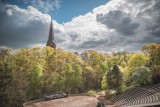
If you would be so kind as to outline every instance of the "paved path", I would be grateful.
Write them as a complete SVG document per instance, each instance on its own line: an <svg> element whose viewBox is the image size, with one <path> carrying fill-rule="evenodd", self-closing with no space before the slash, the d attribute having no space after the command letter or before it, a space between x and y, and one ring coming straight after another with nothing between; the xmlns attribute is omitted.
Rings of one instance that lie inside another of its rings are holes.
<svg viewBox="0 0 160 107"><path fill-rule="evenodd" d="M96 107L99 101L94 97L86 96L70 96L66 98L56 99L57 100L44 101L36 102L32 103L24 104L24 107Z"/></svg>

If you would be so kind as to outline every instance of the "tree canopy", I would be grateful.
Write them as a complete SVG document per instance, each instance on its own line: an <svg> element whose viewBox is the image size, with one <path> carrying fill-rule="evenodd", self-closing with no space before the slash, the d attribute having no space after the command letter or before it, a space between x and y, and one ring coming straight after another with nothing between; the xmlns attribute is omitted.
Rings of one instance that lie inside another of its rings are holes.
<svg viewBox="0 0 160 107"><path fill-rule="evenodd" d="M47 46L43 48L39 47L35 47L31 49L21 49L17 50L13 49L3 48L0 49L0 98L1 101L0 106L13 107L21 107L24 102L40 98L45 94L53 93L57 92L68 91L71 93L82 93L86 92L90 90L115 90L117 94L122 90L124 90L132 86L142 86L148 84L160 82L160 44L148 44L143 46L142 51L138 53L120 52L114 52L110 54L106 53L102 53L94 50L89 50L85 51L78 55L72 52L66 51L62 49L53 49Z"/></svg>

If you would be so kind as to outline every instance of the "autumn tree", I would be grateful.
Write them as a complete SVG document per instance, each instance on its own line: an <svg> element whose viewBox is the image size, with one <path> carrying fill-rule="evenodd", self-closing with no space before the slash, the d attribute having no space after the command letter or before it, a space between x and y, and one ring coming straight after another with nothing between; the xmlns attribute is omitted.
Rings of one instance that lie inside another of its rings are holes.
<svg viewBox="0 0 160 107"><path fill-rule="evenodd" d="M128 68L129 72L131 72L136 71L134 70L140 67L142 67L146 65L146 62L147 60L144 54L142 53L136 53L134 54L130 57L130 58L128 62Z"/></svg>
<svg viewBox="0 0 160 107"><path fill-rule="evenodd" d="M8 97L7 91L8 85L10 85L11 80L12 82L12 77L10 67L11 63L10 62L11 56L10 52L11 54L11 49L2 48L1 50L0 48L0 101L1 101L0 105L1 107L8 106L9 95Z"/></svg>
<svg viewBox="0 0 160 107"><path fill-rule="evenodd" d="M142 47L142 51L147 55L148 55L149 59L147 65L151 70L152 74L152 79L154 83L156 83L160 82L160 44L147 44Z"/></svg>

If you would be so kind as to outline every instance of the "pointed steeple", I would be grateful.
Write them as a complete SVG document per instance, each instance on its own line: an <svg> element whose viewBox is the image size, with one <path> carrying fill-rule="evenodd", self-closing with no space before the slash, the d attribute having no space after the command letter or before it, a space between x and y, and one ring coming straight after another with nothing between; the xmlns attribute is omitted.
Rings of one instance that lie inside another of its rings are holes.
<svg viewBox="0 0 160 107"><path fill-rule="evenodd" d="M52 17L51 20L49 32L48 40L46 46L49 46L55 49L56 47L54 36L53 28L52 21Z"/></svg>

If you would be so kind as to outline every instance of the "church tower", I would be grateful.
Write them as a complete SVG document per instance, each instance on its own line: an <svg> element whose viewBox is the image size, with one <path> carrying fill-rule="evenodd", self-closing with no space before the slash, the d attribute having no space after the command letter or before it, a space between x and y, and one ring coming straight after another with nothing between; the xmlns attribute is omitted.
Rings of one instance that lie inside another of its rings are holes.
<svg viewBox="0 0 160 107"><path fill-rule="evenodd" d="M51 20L49 32L48 40L46 46L49 46L55 49L56 47L54 36L53 27L52 22L52 18Z"/></svg>

